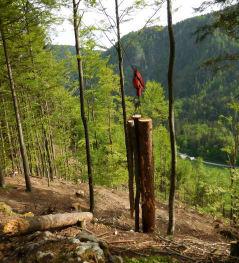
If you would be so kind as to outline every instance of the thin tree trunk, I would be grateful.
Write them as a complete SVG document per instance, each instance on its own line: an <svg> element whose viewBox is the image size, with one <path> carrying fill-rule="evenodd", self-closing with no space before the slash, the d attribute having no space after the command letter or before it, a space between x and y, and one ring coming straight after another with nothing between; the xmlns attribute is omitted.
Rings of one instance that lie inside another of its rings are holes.
<svg viewBox="0 0 239 263"><path fill-rule="evenodd" d="M124 79L123 62L122 49L120 35L120 20L119 15L118 0L115 0L115 11L116 15L117 35L117 46L118 60L118 64L120 76L120 86L121 96L121 100L123 115L124 130L125 138L126 155L127 159L128 177L129 182L128 182L130 185L130 181L133 176L133 172L130 165L130 161L129 142L127 130L127 115L126 111L125 94Z"/></svg>
<svg viewBox="0 0 239 263"><path fill-rule="evenodd" d="M81 18L78 18L78 9L80 1L77 4L75 0L73 0L73 17L74 23L75 45L77 58L77 62L79 79L80 103L81 109L81 116L84 128L85 138L86 155L87 159L88 177L89 188L90 200L90 211L93 212L94 210L94 189L93 182L92 167L92 163L90 149L90 143L88 129L88 125L87 120L85 115L84 96L84 86L83 71L82 60L80 54L79 34L78 29L79 31L79 23Z"/></svg>
<svg viewBox="0 0 239 263"><path fill-rule="evenodd" d="M0 162L0 188L4 188L5 186L4 168L1 162L1 159Z"/></svg>
<svg viewBox="0 0 239 263"><path fill-rule="evenodd" d="M26 187L26 191L31 191L32 189L30 179L30 172L29 165L26 148L24 138L22 127L21 119L19 111L19 107L17 99L17 93L16 95L15 85L13 77L12 70L8 54L7 48L7 44L5 38L5 36L2 25L0 20L0 28L3 46L6 62L6 64L8 72L8 76L11 90L13 103L15 114L17 126L21 154L23 165L25 179Z"/></svg>
<svg viewBox="0 0 239 263"><path fill-rule="evenodd" d="M51 153L50 148L48 134L47 130L44 125L43 120L42 121L42 128L43 138L45 149L46 155L45 155L47 163L48 163L49 172L48 179L50 179L52 182L54 179L54 171L53 166ZM44 118L45 112L42 105L41 104L41 109L42 119ZM46 124L49 126L49 123ZM48 112L45 113L48 114Z"/></svg>
<svg viewBox="0 0 239 263"><path fill-rule="evenodd" d="M133 141L134 159L134 163L135 183L136 187L135 198L134 206L135 204L135 232L139 232L140 228L140 203L141 183L141 179L140 181L141 174L140 165L139 167L140 159L140 152L139 135L139 131L138 124L139 120L141 117L141 115L135 115L133 116L134 124L134 128L135 132L133 137Z"/></svg>
<svg viewBox="0 0 239 263"><path fill-rule="evenodd" d="M169 218L167 234L169 235L173 235L174 234L175 226L175 207L174 209L175 203L175 197L176 175L176 140L175 136L174 115L174 105L173 82L173 75L175 56L175 42L172 23L172 5L171 0L167 0L167 6L168 26L168 30L170 46L169 64L168 69L168 83L169 105L169 127L170 133L171 155L171 168L170 181L169 202L168 206L169 212Z"/></svg>
<svg viewBox="0 0 239 263"><path fill-rule="evenodd" d="M112 146L113 146L112 135L111 120L111 111L109 105L108 108L108 132L109 144L111 147L111 155L113 151Z"/></svg>
<svg viewBox="0 0 239 263"><path fill-rule="evenodd" d="M9 128L9 124L7 118L7 114L5 104L4 98L2 98L2 102L4 111L4 116L6 128L7 135L9 147L11 159L12 168L12 172L14 172L15 168L14 159L13 148L12 141Z"/></svg>
<svg viewBox="0 0 239 263"><path fill-rule="evenodd" d="M49 146L51 158L51 162L53 177L57 175L56 162L54 146L52 132L51 126L49 120L50 119L47 119L48 129L48 136ZM46 111L49 116L49 109L47 100L45 104L46 108Z"/></svg>
<svg viewBox="0 0 239 263"><path fill-rule="evenodd" d="M3 122L0 121L0 146L1 144L0 151L0 188L4 188L5 186L5 180L4 175L5 177L6 160L6 156L5 145L3 135Z"/></svg>
<svg viewBox="0 0 239 263"><path fill-rule="evenodd" d="M133 168L134 166L134 149L135 131L134 122L133 120L129 120L127 123L129 139L129 146L130 160L130 164L132 171L132 175L135 175L133 174L134 170ZM130 211L130 215L132 219L134 216L135 205L134 198L134 176L130 177L128 183L129 193Z"/></svg>
<svg viewBox="0 0 239 263"><path fill-rule="evenodd" d="M51 154L50 149L48 136L46 132L46 130L43 124L42 131L43 129L44 143L46 152L46 156L49 168L49 177L52 182L54 179L54 172L52 162Z"/></svg>

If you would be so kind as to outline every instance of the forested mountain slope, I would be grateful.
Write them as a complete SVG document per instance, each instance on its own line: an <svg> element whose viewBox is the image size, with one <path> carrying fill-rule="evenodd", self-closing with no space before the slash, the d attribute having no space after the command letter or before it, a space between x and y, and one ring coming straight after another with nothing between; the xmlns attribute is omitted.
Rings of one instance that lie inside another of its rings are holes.
<svg viewBox="0 0 239 263"><path fill-rule="evenodd" d="M177 116L176 120L177 138L179 150L198 157L219 162L227 162L228 158L228 150L225 150L231 143L233 135L230 125L225 119L236 113L229 104L235 102L239 93L238 78L238 62L232 61L227 61L207 68L204 63L210 59L222 57L226 54L233 54L239 51L239 44L235 41L230 39L218 31L201 41L197 41L197 30L203 26L210 23L213 18L213 13L208 15L191 18L179 23L174 26L174 30L176 43L176 56L174 82ZM126 87L126 93L131 95L135 94L132 84L132 71L129 65L136 65L142 73L146 81L151 80L155 80L163 85L166 94L167 91L168 47L169 45L167 28L151 27L138 32L133 32L123 37L122 42L124 47L125 63ZM104 55L110 57L110 63L117 65L117 58L115 49L111 47ZM221 116L225 117L223 122Z"/></svg>
<svg viewBox="0 0 239 263"><path fill-rule="evenodd" d="M203 62L211 57L216 57L227 52L232 52L239 49L238 43L233 42L218 32L213 36L208 38L201 42L197 42L197 36L196 31L204 25L209 23L213 19L211 14L204 16L200 16L188 19L178 23L174 26L174 30L176 43L175 85L176 98L188 97L198 92L198 83L204 83L208 78L209 74L201 68ZM168 51L168 36L167 27L162 28L158 27L150 27L137 32L130 33L122 38L122 43L125 50L125 71L127 83L127 94L134 94L131 83L132 71L129 65L136 65L142 72L146 80L155 80L161 83L166 87L167 79ZM104 55L110 57L110 63L115 64L117 63L116 48L110 48Z"/></svg>
<svg viewBox="0 0 239 263"><path fill-rule="evenodd" d="M234 52L239 49L239 44L229 39L224 35L218 32L202 41L197 41L197 36L196 31L201 27L209 23L212 19L212 14L187 19L174 25L176 44L175 85L176 99L188 97L197 94L200 90L200 85L212 80L213 76L202 64L210 58L217 57L227 53ZM135 32L131 32L122 38L124 61L126 80L126 94L131 95L135 94L132 84L132 72L131 65L136 65L142 72L145 80L154 80L161 83L166 89L167 81L168 49L169 48L167 27L156 27L151 27ZM64 58L67 53L74 54L76 49L72 46L64 45L57 45L52 47L55 54L59 59ZM102 54L105 57L109 57L109 62L114 65L117 71L117 56L115 48L112 47ZM230 71L230 75L223 79L223 83L230 84L234 79L234 75Z"/></svg>
<svg viewBox="0 0 239 263"><path fill-rule="evenodd" d="M176 42L176 58L174 79L177 116L177 134L180 151L209 160L221 162L227 162L227 155L223 149L231 139L231 131L226 127L222 127L222 123L218 124L222 115L227 116L231 115L233 112L228 105L236 99L239 92L237 76L238 68L238 62L230 62L230 66L225 62L212 68L205 67L204 62L212 58L221 57L226 54L236 53L239 49L239 43L233 41L226 36L219 32L215 32L213 36L209 36L202 41L197 41L197 36L196 31L203 26L210 23L213 18L213 14L209 14L188 19L178 23L174 26L174 30ZM168 44L168 36L167 27L149 27L137 32L131 32L122 38L122 44L124 48L124 64L126 84L126 94L135 96L135 91L132 84L132 72L131 65L136 65L142 73L146 81L153 80L160 82L167 93ZM68 46L54 46L53 49L57 57L61 59L67 54L74 54L74 47ZM113 47L103 53L103 56L109 58L109 63L113 65L117 72L117 57L115 48Z"/></svg>

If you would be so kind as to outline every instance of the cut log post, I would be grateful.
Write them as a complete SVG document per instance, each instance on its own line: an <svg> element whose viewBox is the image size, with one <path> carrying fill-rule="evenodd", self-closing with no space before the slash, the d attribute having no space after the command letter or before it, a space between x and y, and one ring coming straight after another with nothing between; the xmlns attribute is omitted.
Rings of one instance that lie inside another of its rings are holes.
<svg viewBox="0 0 239 263"><path fill-rule="evenodd" d="M139 120L141 117L141 115L135 115L133 116L135 131L135 135L133 139L134 157L135 176L136 187L135 202L135 232L139 232L140 228L139 213L140 193L140 176L139 157L140 148L139 139L139 133L138 124Z"/></svg>
<svg viewBox="0 0 239 263"><path fill-rule="evenodd" d="M10 236L16 236L20 235L27 234L37 231L43 231L53 229L70 226L75 224L84 222L85 221L91 221L93 218L93 214L88 212L77 212L75 213L53 214L28 218L19 218L12 220L11 220L6 224L5 225L3 229L3 233Z"/></svg>
<svg viewBox="0 0 239 263"><path fill-rule="evenodd" d="M132 120L128 120L127 124L128 140L129 140L128 145L129 149L129 176L128 181L129 193L130 211L130 215L132 219L134 215L134 175L134 167L133 144L134 139L135 135L134 126L134 121Z"/></svg>
<svg viewBox="0 0 239 263"><path fill-rule="evenodd" d="M143 232L147 233L149 232L153 232L155 227L155 206L154 183L154 172L153 155L152 132L152 119L139 119L138 121L139 143L140 147L139 148L139 153L140 175L140 179L141 183L140 188L141 192L142 212L142 218Z"/></svg>

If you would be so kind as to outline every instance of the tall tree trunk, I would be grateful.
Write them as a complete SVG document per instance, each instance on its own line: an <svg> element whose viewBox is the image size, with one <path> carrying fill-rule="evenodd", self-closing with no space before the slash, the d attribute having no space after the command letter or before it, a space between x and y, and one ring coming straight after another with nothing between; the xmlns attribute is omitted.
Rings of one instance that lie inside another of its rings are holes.
<svg viewBox="0 0 239 263"><path fill-rule="evenodd" d="M127 129L127 116L126 109L125 96L124 77L123 62L122 49L120 35L120 20L119 15L118 0L115 0L115 11L116 15L117 35L117 46L118 60L118 64L120 76L120 86L121 96L121 100L123 115L124 130L125 138L126 155L127 159L128 176L128 180L129 185L131 183L131 179L133 176L133 171L130 164L130 162L129 141Z"/></svg>
<svg viewBox="0 0 239 263"><path fill-rule="evenodd" d="M174 209L175 203L175 197L176 175L176 140L175 136L174 113L174 103L173 80L173 75L175 56L175 42L173 30L172 19L172 5L171 0L167 0L167 6L168 26L168 30L170 46L169 62L168 71L168 83L169 105L169 127L170 133L171 155L171 164L170 185L168 210L169 214L169 218L167 234L172 235L174 234L175 226L175 213Z"/></svg>
<svg viewBox="0 0 239 263"><path fill-rule="evenodd" d="M4 188L5 186L5 176L6 160L6 156L5 145L3 133L3 123L4 122L0 121L0 188Z"/></svg>
<svg viewBox="0 0 239 263"><path fill-rule="evenodd" d="M79 0L76 4L76 0L73 0L73 21L74 25L75 43L76 53L77 57L77 61L79 80L80 101L81 111L81 116L84 128L85 138L85 144L87 161L88 175L89 190L90 198L90 211L93 212L94 210L94 189L93 182L92 167L92 163L90 149L90 143L88 129L88 125L87 120L85 115L84 96L84 86L83 71L82 60L80 55L79 34L79 27L80 19L82 19L78 17L78 9L80 1Z"/></svg>
<svg viewBox="0 0 239 263"><path fill-rule="evenodd" d="M12 141L9 128L9 124L7 119L7 115L5 103L4 98L2 98L2 102L4 113L4 117L6 128L7 135L9 147L11 159L12 168L12 172L14 172L15 168L14 160L13 147Z"/></svg>
<svg viewBox="0 0 239 263"><path fill-rule="evenodd" d="M110 106L108 106L108 132L109 144L111 148L111 155L113 152L113 146L112 135L111 120L111 113Z"/></svg>
<svg viewBox="0 0 239 263"><path fill-rule="evenodd" d="M52 182L54 179L54 172L52 163L52 159L50 149L48 136L45 128L43 124L42 127L43 135L44 139L44 143L46 152L46 159L48 164L49 170L49 177Z"/></svg>
<svg viewBox="0 0 239 263"><path fill-rule="evenodd" d="M8 76L11 90L13 103L15 114L17 126L19 141L21 154L23 165L25 179L26 187L26 191L31 191L32 189L30 179L30 172L27 154L24 138L22 127L21 119L20 115L19 108L16 91L15 89L15 85L13 77L11 65L8 54L7 45L2 24L0 20L0 29L2 40L7 69L8 71Z"/></svg>

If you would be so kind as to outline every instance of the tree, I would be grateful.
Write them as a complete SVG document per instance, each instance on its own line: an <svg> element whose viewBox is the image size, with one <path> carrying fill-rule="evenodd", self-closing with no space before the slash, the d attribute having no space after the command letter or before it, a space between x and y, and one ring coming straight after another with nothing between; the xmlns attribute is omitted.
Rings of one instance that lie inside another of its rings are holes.
<svg viewBox="0 0 239 263"><path fill-rule="evenodd" d="M24 136L22 127L22 123L19 108L17 95L15 87L14 76L13 78L12 68L8 52L7 39L6 41L5 30L5 24L6 22L3 17L0 17L0 30L1 36L4 52L6 63L8 75L8 78L11 91L13 104L14 108L16 121L17 125L19 143L20 145L21 157L22 157L24 173L26 185L26 191L31 191L32 189L30 179L30 172L28 158L27 153ZM11 19L13 19L12 16Z"/></svg>
<svg viewBox="0 0 239 263"><path fill-rule="evenodd" d="M214 19L208 24L201 27L197 30L198 40L202 40L219 30L222 33L230 38L231 40L236 41L239 39L238 27L239 11L239 1L237 0L233 1L229 0L214 0L210 1L208 0L203 2L201 6L196 9L197 11L201 12L206 10L210 7L219 7L219 11L214 12ZM231 63L239 60L239 53L234 51L226 52L226 51L218 57L209 59L205 64L211 66L220 63Z"/></svg>
<svg viewBox="0 0 239 263"><path fill-rule="evenodd" d="M117 44L118 64L120 80L121 103L122 107L123 119L124 130L125 140L126 153L129 181L129 196L133 195L133 179L132 181L133 175L133 168L131 164L129 150L129 138L127 130L127 116L125 98L125 86L124 77L123 62L122 47L121 43L120 26L120 18L119 13L118 0L115 0L115 12L116 18L117 38ZM128 198L132 201L130 201L131 211L133 206L132 200L134 200L130 197Z"/></svg>
<svg viewBox="0 0 239 263"><path fill-rule="evenodd" d="M94 210L94 194L93 183L92 164L90 148L90 143L87 120L85 112L84 88L84 82L83 69L81 56L79 38L79 27L81 22L82 16L79 17L78 11L80 2L82 2L80 0L77 2L73 0L73 20L75 39L75 44L77 59L78 72L79 82L80 102L81 112L82 124L83 122L85 137L85 143L87 160L88 176L89 189L90 197L90 211L93 212Z"/></svg>
<svg viewBox="0 0 239 263"><path fill-rule="evenodd" d="M173 235L175 228L175 213L174 209L175 203L175 198L176 176L176 139L175 135L174 114L174 98L173 79L173 75L175 56L175 42L172 23L172 4L171 0L167 0L167 8L168 26L168 30L170 46L169 62L168 69L168 86L169 108L169 130L170 134L171 154L171 168L170 181L169 204L169 216L168 229L167 231L168 235Z"/></svg>
<svg viewBox="0 0 239 263"><path fill-rule="evenodd" d="M231 115L227 117L223 116L220 116L220 120L219 121L222 127L222 128L226 127L226 133L224 137L224 142L225 144L222 150L227 154L229 164L231 168L230 171L230 196L231 200L230 219L234 221L235 223L236 214L238 206L237 201L238 201L237 194L238 194L236 190L238 187L238 172L236 168L237 163L238 159L239 147L239 122L238 117L239 107L238 102L232 101L234 102L229 103L228 106L231 111Z"/></svg>

